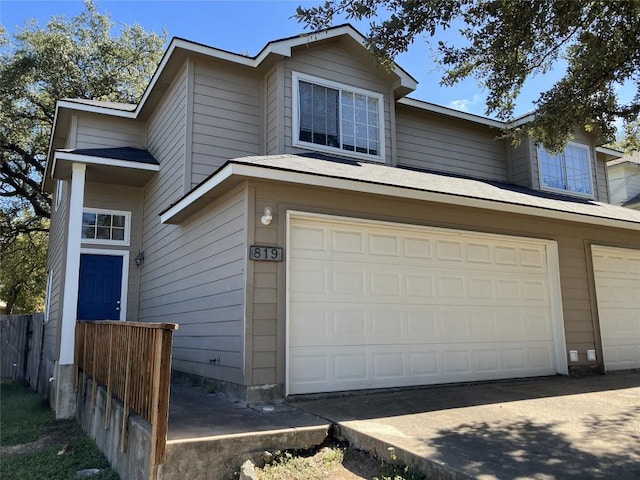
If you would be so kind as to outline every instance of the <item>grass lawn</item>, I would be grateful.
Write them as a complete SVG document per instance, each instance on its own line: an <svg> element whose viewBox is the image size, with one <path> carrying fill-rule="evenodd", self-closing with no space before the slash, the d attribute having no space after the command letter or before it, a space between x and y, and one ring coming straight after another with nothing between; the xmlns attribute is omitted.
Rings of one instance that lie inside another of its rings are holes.
<svg viewBox="0 0 640 480"><path fill-rule="evenodd" d="M76 471L93 468L100 469L99 473L89 478L100 480L119 480L119 475L109 468L108 462L90 438L85 435L75 420L56 421L53 413L45 399L19 383L2 380L0 384L0 480L64 480L77 478Z"/></svg>

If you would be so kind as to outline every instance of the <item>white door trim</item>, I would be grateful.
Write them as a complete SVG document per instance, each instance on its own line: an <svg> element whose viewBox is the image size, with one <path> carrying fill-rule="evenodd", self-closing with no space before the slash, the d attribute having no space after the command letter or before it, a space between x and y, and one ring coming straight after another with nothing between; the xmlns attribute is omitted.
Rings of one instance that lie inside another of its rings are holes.
<svg viewBox="0 0 640 480"><path fill-rule="evenodd" d="M127 313L127 303L128 287L130 252L127 250L119 250L88 248L81 248L80 254L118 256L122 256L122 269L120 309L120 321L125 321Z"/></svg>
<svg viewBox="0 0 640 480"><path fill-rule="evenodd" d="M427 226L403 223L347 217L343 216L322 214L292 210L288 210L286 217L286 244L285 317L285 395L289 395L290 379L289 351L290 345L290 280L291 224L292 219L311 219L315 218L330 221L340 221L354 224L383 226L407 228L424 231L452 233L468 237L481 237L530 243L534 241L545 246L549 286L550 310L552 324L555 361L555 367L558 374L568 375L568 368L561 291L558 245L556 241L531 237L521 237L510 235L461 230L457 229Z"/></svg>

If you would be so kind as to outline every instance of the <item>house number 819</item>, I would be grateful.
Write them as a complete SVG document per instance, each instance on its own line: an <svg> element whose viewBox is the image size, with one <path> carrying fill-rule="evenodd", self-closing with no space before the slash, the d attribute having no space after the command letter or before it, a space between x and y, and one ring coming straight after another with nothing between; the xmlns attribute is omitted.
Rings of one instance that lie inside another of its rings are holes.
<svg viewBox="0 0 640 480"><path fill-rule="evenodd" d="M278 247L250 246L250 260L267 261L282 261L283 253L283 249L280 247Z"/></svg>

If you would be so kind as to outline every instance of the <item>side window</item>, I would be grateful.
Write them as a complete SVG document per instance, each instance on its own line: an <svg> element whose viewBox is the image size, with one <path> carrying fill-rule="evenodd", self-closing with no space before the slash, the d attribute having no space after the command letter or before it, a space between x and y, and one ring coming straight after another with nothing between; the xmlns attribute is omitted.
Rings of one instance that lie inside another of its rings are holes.
<svg viewBox="0 0 640 480"><path fill-rule="evenodd" d="M56 183L55 202L55 209L56 211L59 207L62 201L62 199L66 189L66 181L60 180L59 179Z"/></svg>
<svg viewBox="0 0 640 480"><path fill-rule="evenodd" d="M383 95L343 85L330 81L293 72L293 145L380 161L384 159L384 136Z"/></svg>
<svg viewBox="0 0 640 480"><path fill-rule="evenodd" d="M83 243L107 244L118 245L129 245L130 239L130 212L108 210L92 209L84 209L82 219L82 239Z"/></svg>
<svg viewBox="0 0 640 480"><path fill-rule="evenodd" d="M593 197L592 174L592 161L589 146L575 143L569 143L563 152L553 156L541 146L538 147L538 157L541 189L546 190L559 191L589 197Z"/></svg>
<svg viewBox="0 0 640 480"><path fill-rule="evenodd" d="M45 308L44 323L48 323L50 319L51 295L53 276L53 270L49 272L46 287L45 304Z"/></svg>

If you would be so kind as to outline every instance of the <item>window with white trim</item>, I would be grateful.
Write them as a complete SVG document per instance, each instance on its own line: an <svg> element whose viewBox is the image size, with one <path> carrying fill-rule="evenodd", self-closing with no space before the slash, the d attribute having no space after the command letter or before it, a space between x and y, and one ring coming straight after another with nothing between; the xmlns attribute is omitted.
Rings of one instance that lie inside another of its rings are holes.
<svg viewBox="0 0 640 480"><path fill-rule="evenodd" d="M129 245L130 233L130 212L110 210L94 209L84 209L82 217L82 239L83 243Z"/></svg>
<svg viewBox="0 0 640 480"><path fill-rule="evenodd" d="M354 88L326 80L293 72L293 145L365 158L380 160L384 159L384 133L383 94Z"/></svg>
<svg viewBox="0 0 640 480"><path fill-rule="evenodd" d="M571 193L589 197L593 196L591 156L590 149L587 145L569 142L562 153L553 155L546 151L542 146L538 146L538 157L541 189L547 190L560 191L564 193Z"/></svg>
<svg viewBox="0 0 640 480"><path fill-rule="evenodd" d="M62 180L58 180L56 183L55 202L55 210L57 210L61 204L62 200L65 190L66 185L66 181Z"/></svg>

